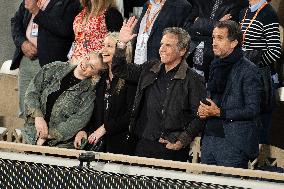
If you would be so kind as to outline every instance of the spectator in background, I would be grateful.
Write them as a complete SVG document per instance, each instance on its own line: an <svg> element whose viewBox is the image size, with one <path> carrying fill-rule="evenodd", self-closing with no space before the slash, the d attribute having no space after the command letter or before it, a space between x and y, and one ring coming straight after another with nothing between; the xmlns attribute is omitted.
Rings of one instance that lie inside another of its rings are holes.
<svg viewBox="0 0 284 189"><path fill-rule="evenodd" d="M145 4L147 0L134 0L136 1L130 0L123 0L124 10L124 17L129 18L133 12L133 8L136 7L141 7Z"/></svg>
<svg viewBox="0 0 284 189"><path fill-rule="evenodd" d="M124 15L124 4L123 0L115 0L116 6L119 11L122 15L123 17Z"/></svg>
<svg viewBox="0 0 284 189"><path fill-rule="evenodd" d="M95 96L95 88L97 83L100 78L100 72L107 67L103 62L101 54L94 52L87 55L81 59L77 66L73 65L68 62L57 62L51 63L43 67L36 75L30 83L26 93L25 100L26 114L25 125L22 134L25 143L32 144L54 146L72 148L74 137L79 130L86 126L93 112Z"/></svg>
<svg viewBox="0 0 284 189"><path fill-rule="evenodd" d="M207 119L204 135L202 139L201 155L201 162L207 164L243 168L247 168L249 160L256 158L258 154L258 126L257 121L260 109L261 82L257 67L243 56L241 47L242 41L242 34L239 26L236 22L228 20L217 23L213 31L213 49L215 58L210 67L210 72L207 87L209 95L207 102L200 102L197 114L203 119Z"/></svg>
<svg viewBox="0 0 284 189"><path fill-rule="evenodd" d="M269 130L271 126L273 105L274 99L274 88L272 85L272 81L275 85L279 84L278 76L274 68L281 55L281 45L280 38L279 23L278 18L276 13L270 4L268 4L266 0L249 0L250 6L242 11L240 14L240 19L241 29L243 33L243 49L245 52L245 56L248 58L258 66L261 73L263 84L263 89L264 89L262 97L261 115L260 138L260 143L268 144L268 138Z"/></svg>
<svg viewBox="0 0 284 189"><path fill-rule="evenodd" d="M73 27L75 34L75 40L69 53L69 58L71 58L71 63L77 62L80 58L91 52L95 50L100 50L102 47L102 43L105 37L108 32L119 31L122 25L123 21L122 15L117 9L115 5L115 0L80 0L83 7L83 9L76 17L74 21Z"/></svg>
<svg viewBox="0 0 284 189"><path fill-rule="evenodd" d="M134 33L138 34L137 40L136 37L133 42L134 52L134 64L141 64L147 61L156 59L160 59L159 52L160 42L162 38L162 33L165 28L170 27L178 27L182 28L187 29L191 20L190 19L191 5L185 0L149 0L144 6L142 13L135 28Z"/></svg>
<svg viewBox="0 0 284 189"><path fill-rule="evenodd" d="M16 47L10 70L13 70L19 68L19 105L20 109L19 116L23 118L24 116L24 96L29 83L40 68L42 66L54 61L66 61L68 52L74 39L74 35L72 25L75 16L79 13L80 5L76 0L24 0L20 5L11 22L12 37Z"/></svg>
<svg viewBox="0 0 284 189"><path fill-rule="evenodd" d="M207 81L208 77L210 64L214 58L212 47L212 32L215 24L219 21L229 20L233 20L238 22L239 18L239 13L241 9L248 5L246 0L187 0L193 5L193 9L191 11L191 15L195 20L189 31L192 41L190 45L189 56L188 61L191 65L200 75L204 76Z"/></svg>
<svg viewBox="0 0 284 189"><path fill-rule="evenodd" d="M163 33L159 51L161 60L148 61L140 65L134 64L127 64L125 57L125 44L137 35L132 33L137 21L133 16L127 23L124 23L119 35L119 40L113 60L112 70L115 76L124 78L126 81L130 80L138 83L130 124L130 133L133 138L137 138L137 143L135 155L139 156L165 159L181 161L186 161L188 157L189 147L190 143L203 128L203 122L199 120L196 114L200 100L205 97L205 86L202 77L189 68L185 60L190 39L188 33L182 28L173 27L165 29Z"/></svg>
<svg viewBox="0 0 284 189"><path fill-rule="evenodd" d="M112 61L118 39L118 33L109 33L106 37L103 43L102 54L104 63L107 63L109 67L109 72L102 77L97 90L97 97L96 102L97 106L95 108L94 115L94 119L90 124L90 128L86 129L91 131L88 140L90 144L96 144L100 139L104 138L106 146L106 152L124 154L131 154L133 150L129 141L128 142L130 115L132 108L136 90L136 84L117 77L113 75L111 69ZM81 142L82 138L87 138L87 133L85 128L85 131L80 131L77 135L74 142L75 148L79 148L81 146ZM127 48L127 62L131 63L131 43L128 43ZM99 119L101 119L100 123L101 124L97 125ZM97 102L101 99L102 102ZM102 115L102 118L99 117ZM95 112L100 111L97 113Z"/></svg>

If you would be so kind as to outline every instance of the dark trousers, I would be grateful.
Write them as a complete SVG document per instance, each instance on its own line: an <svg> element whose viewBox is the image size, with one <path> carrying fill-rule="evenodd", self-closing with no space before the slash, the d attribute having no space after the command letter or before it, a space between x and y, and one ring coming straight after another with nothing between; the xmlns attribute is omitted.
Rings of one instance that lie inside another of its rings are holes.
<svg viewBox="0 0 284 189"><path fill-rule="evenodd" d="M269 132L271 127L272 121L272 112L267 112L269 113L264 113L260 115L261 120L261 124L259 128L259 143L262 144L269 144L269 139L268 141L269 136Z"/></svg>
<svg viewBox="0 0 284 189"><path fill-rule="evenodd" d="M229 167L242 168L248 168L248 166L249 158L242 151L235 147L229 142L224 138L217 137L213 136L207 136L205 135L202 140L201 153L201 163L211 165L216 165Z"/></svg>
<svg viewBox="0 0 284 189"><path fill-rule="evenodd" d="M274 83L272 79L272 84L271 107L271 111L265 112L260 114L260 118L261 123L259 129L259 143L262 144L269 144L269 135L272 124L272 114L276 104L275 100L275 96L277 88L277 84Z"/></svg>
<svg viewBox="0 0 284 189"><path fill-rule="evenodd" d="M175 150L170 150L166 148L164 144L162 144L157 141L152 141L144 139L140 139L142 140L139 140L136 147L135 154L136 156L152 158L168 160L181 161L185 162L188 158L189 152L188 148L182 148L182 149L177 151Z"/></svg>

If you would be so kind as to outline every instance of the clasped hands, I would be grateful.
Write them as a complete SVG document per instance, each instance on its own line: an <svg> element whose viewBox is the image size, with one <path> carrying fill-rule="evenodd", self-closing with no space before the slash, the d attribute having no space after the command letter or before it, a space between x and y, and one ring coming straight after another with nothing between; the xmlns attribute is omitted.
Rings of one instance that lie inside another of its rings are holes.
<svg viewBox="0 0 284 189"><path fill-rule="evenodd" d="M197 114L201 119L205 119L209 117L220 117L220 109L216 104L215 102L210 99L207 98L206 100L211 103L209 104L211 105L207 105L201 101L200 100L200 104L198 108Z"/></svg>
<svg viewBox="0 0 284 189"><path fill-rule="evenodd" d="M76 136L74 142L74 146L77 150L78 149L81 147L81 142L83 138L87 139L88 138L88 142L91 144L96 144L99 140L100 138L106 134L106 130L103 124L102 126L101 126L96 130L88 137L87 134L85 131L79 131Z"/></svg>
<svg viewBox="0 0 284 189"><path fill-rule="evenodd" d="M21 49L25 56L30 59L33 60L36 58L37 54L37 49L32 43L27 40L23 42L21 46Z"/></svg>

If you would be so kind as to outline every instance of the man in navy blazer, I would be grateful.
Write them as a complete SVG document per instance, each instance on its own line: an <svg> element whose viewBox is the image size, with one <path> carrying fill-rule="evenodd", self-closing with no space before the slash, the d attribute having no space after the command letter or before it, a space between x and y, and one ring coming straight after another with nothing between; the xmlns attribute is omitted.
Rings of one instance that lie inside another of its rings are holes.
<svg viewBox="0 0 284 189"><path fill-rule="evenodd" d="M143 8L142 13L134 30L134 33L139 35L133 41L134 64L142 64L147 61L152 60L160 60L159 52L160 44L162 38L162 34L164 29L170 27L179 27L184 29L188 31L190 25L193 21L191 15L191 11L192 5L186 0L148 0L145 4Z"/></svg>
<svg viewBox="0 0 284 189"><path fill-rule="evenodd" d="M215 58L211 65L207 89L209 97L205 100L200 102L197 114L203 119L206 119L207 121L202 140L201 159L202 163L209 164L232 167L247 168L249 160L257 157L258 153L258 126L257 121L260 110L261 82L257 67L254 64L244 57L241 47L242 41L242 34L237 23L233 21L224 21L216 24L213 33L213 50Z"/></svg>

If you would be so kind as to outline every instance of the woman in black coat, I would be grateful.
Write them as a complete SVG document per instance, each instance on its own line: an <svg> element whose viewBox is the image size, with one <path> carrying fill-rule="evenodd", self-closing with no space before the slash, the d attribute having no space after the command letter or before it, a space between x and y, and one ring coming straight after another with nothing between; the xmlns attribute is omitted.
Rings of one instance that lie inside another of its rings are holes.
<svg viewBox="0 0 284 189"><path fill-rule="evenodd" d="M99 86L97 90L96 109L94 113L93 126L87 130L92 130L91 134L88 138L88 142L91 144L96 144L103 136L105 141L106 145L105 151L110 153L131 154L132 152L132 145L128 141L128 128L130 119L130 115L132 108L135 96L136 88L136 84L116 77L112 75L111 69L112 59L115 49L116 43L118 39L118 33L109 33L106 37L103 43L102 53L103 57L103 61L109 65L109 72L102 76ZM79 148L81 139L83 138L87 138L87 133L84 131L80 131L77 135L75 139L75 148ZM127 55L131 55L131 51L129 50ZM128 48L132 48L131 47L130 43ZM131 57L128 58L131 60Z"/></svg>

